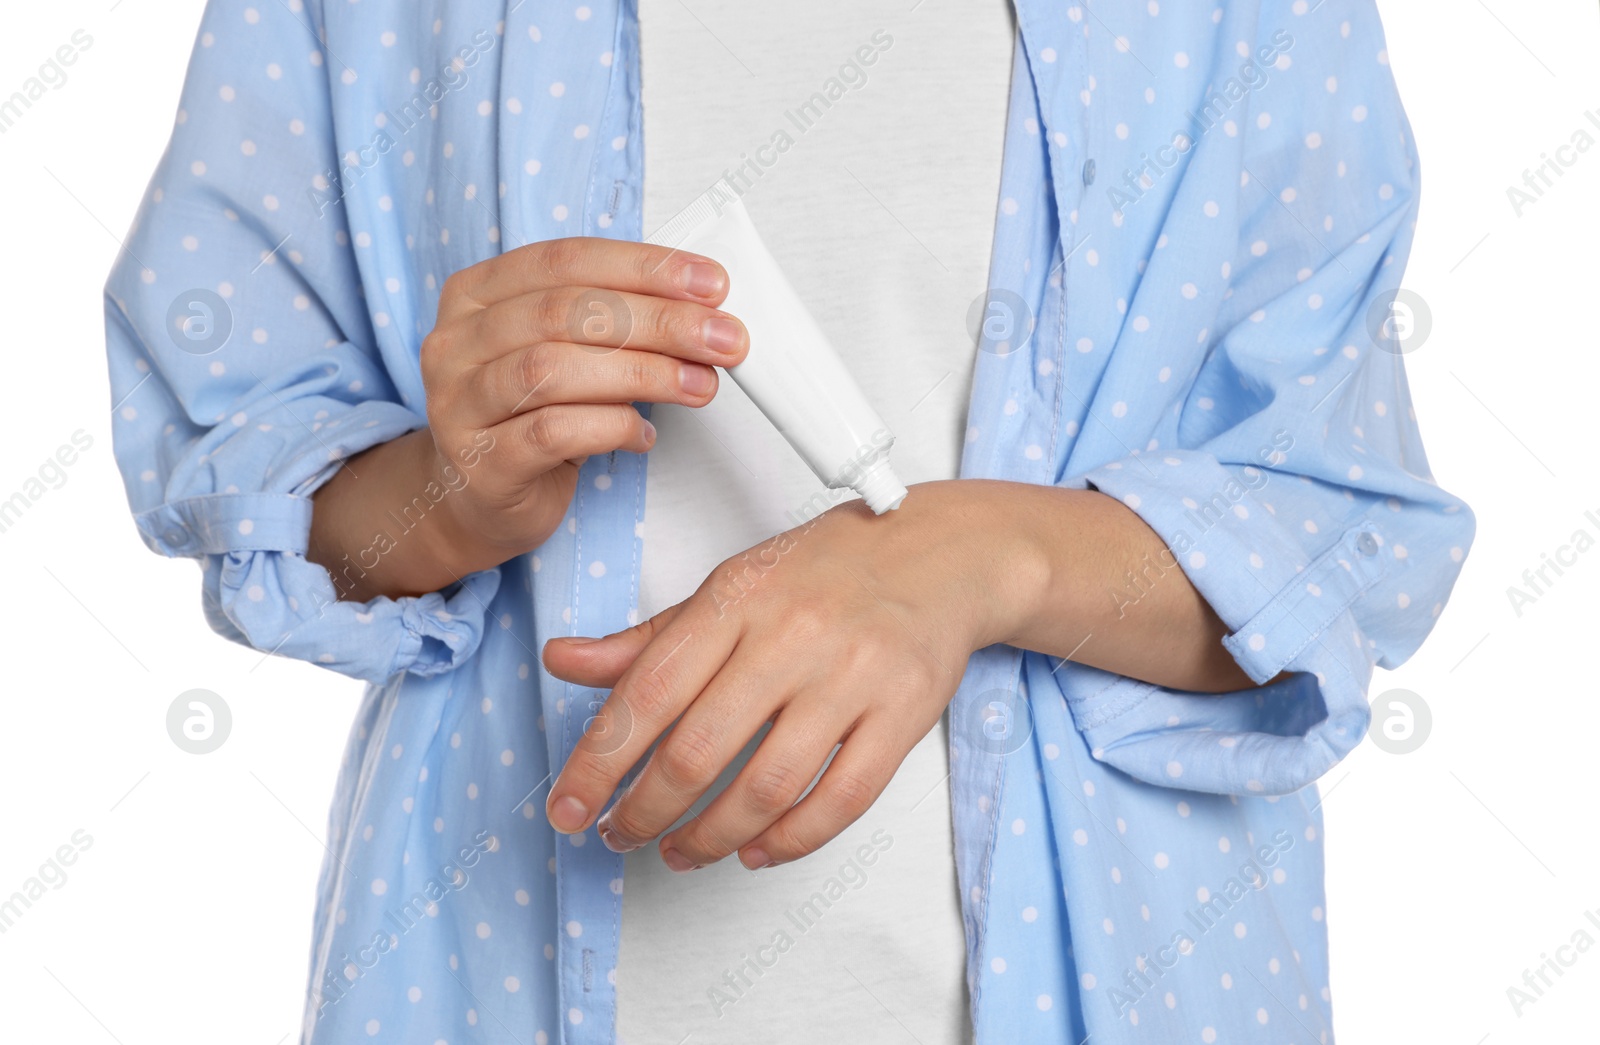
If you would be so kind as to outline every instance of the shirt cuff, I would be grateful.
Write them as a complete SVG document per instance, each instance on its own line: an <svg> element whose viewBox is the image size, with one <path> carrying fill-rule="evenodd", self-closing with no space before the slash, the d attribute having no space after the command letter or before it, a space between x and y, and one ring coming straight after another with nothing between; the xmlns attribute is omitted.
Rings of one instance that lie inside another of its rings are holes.
<svg viewBox="0 0 1600 1045"><path fill-rule="evenodd" d="M378 685L403 672L426 677L455 669L475 653L482 639L488 608L499 588L500 568L470 574L443 591L398 598L379 597L364 603L341 601L329 570L306 559L312 516L312 494L354 454L418 427L416 416L394 408L381 415L381 423L360 426L342 442L343 456L331 460L319 443L291 456L292 466L281 469L275 480L286 492L204 493L165 502L134 516L144 543L162 555L204 559L205 608L209 624L222 635L264 652L312 662Z"/></svg>
<svg viewBox="0 0 1600 1045"><path fill-rule="evenodd" d="M1257 496L1272 474L1279 484L1300 482L1299 478L1248 467L1234 470L1205 453L1169 451L1115 461L1062 484L1072 488L1092 488L1118 499L1141 517L1167 545L1160 561L1141 565L1124 597L1136 602L1142 585L1160 583L1160 574L1179 568L1230 630L1222 643L1250 678L1260 684L1289 673L1273 685L1222 695L1185 692L1085 669L1066 693L1068 705L1097 758L1147 782L1215 793L1287 794L1308 785L1337 763L1362 738L1371 716L1365 696L1374 663L1352 608L1376 582L1400 568L1380 523L1372 516L1355 516L1336 534L1298 533L1277 520L1270 501Z"/></svg>
<svg viewBox="0 0 1600 1045"><path fill-rule="evenodd" d="M397 598L379 597L364 603L339 600L329 571L292 551L232 551L209 560L206 569L207 613L217 630L264 652L305 660L378 685L404 671L424 678L453 670L474 654L482 640L488 609L502 581L500 567L471 574L444 591Z"/></svg>

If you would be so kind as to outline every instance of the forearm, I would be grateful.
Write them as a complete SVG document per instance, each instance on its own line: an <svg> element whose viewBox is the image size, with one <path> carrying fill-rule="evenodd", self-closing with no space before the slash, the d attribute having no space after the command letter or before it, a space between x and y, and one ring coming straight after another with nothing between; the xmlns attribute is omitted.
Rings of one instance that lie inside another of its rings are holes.
<svg viewBox="0 0 1600 1045"><path fill-rule="evenodd" d="M312 524L307 559L329 570L341 599L364 602L378 596L401 597L439 590L469 572L496 564L485 559L482 549L468 546L466 537L456 528L448 499L455 495L441 468L430 431L423 428L355 456L314 494Z"/></svg>
<svg viewBox="0 0 1600 1045"><path fill-rule="evenodd" d="M1011 611L1000 616L1006 633L1000 641L1174 689L1202 692L1229 692L1254 686L1220 642L1229 631L1191 583L1164 542L1131 509L1103 493L1015 483L994 483L992 533L1005 535L995 552L1016 564L997 580L996 587L1008 589Z"/></svg>

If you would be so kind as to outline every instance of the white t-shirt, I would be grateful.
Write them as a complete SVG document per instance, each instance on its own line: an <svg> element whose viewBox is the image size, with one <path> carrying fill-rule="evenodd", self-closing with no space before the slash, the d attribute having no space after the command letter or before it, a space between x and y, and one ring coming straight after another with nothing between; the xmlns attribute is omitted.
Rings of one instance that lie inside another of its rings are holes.
<svg viewBox="0 0 1600 1045"><path fill-rule="evenodd" d="M727 171L749 186L742 199L770 249L896 438L891 460L906 484L957 476L976 341L968 310L985 289L999 182L1014 26L1011 3L902 2L822 0L799 6L722 0L640 0L645 146L644 229L649 234ZM872 810L822 850L791 865L751 873L734 858L679 876L665 869L653 844L627 856L617 988L619 1041L625 1044L796 1043L917 1040L926 1045L968 1043L964 940L953 855L946 728L943 723L914 748ZM825 488L725 374L714 402L696 412L673 404L652 408L659 438L648 467L640 607L645 618L690 595L719 562L795 525L790 516ZM754 741L710 792L729 783L755 746Z"/></svg>

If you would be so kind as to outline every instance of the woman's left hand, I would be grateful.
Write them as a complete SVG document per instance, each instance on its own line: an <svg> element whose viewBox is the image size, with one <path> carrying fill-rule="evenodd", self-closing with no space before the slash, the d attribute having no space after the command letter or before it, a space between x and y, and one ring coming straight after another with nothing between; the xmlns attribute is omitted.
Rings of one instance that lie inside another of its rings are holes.
<svg viewBox="0 0 1600 1045"><path fill-rule="evenodd" d="M955 481L917 485L899 509L875 518L860 501L849 502L720 565L690 598L629 630L600 639L568 638L547 642L543 659L553 675L578 685L613 690L555 782L547 808L558 831L582 831L658 736L672 726L632 786L599 823L600 838L615 851L633 851L669 828L696 802L766 721L773 727L735 779L703 812L660 841L661 856L673 870L684 871L716 861L735 851L750 869L792 861L820 848L868 810L914 745L934 726L953 695L972 651L1008 638L1012 612L1029 602L1028 584L1043 583L1042 570L1027 570L1020 541L1009 539L996 483ZM800 800L837 745L842 745L813 790Z"/></svg>
<svg viewBox="0 0 1600 1045"><path fill-rule="evenodd" d="M1254 685L1221 642L1229 630L1190 582L1163 541L1126 504L1095 491L991 480L958 480L915 485L901 508L876 518L855 500L720 565L690 599L629 630L602 639L558 638L545 644L544 663L558 679L612 691L552 787L546 811L557 831L583 831L651 744L672 726L633 785L600 823L601 838L614 850L636 849L669 828L698 800L766 721L774 725L735 780L701 814L660 841L663 859L677 871L704 865L737 851L747 868L792 861L821 847L861 815L879 795L910 750L935 724L956 690L971 652L997 642L1073 660L1164 687L1195 692L1232 692ZM814 789L804 793L837 745L842 745Z"/></svg>

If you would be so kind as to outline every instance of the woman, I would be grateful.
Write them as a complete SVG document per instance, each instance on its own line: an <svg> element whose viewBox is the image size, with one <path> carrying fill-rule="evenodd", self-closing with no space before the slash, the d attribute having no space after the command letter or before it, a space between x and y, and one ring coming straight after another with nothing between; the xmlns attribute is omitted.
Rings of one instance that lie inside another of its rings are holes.
<svg viewBox="0 0 1600 1045"><path fill-rule="evenodd" d="M730 4L636 5L214 3L209 4L173 138L107 293L117 452L141 532L154 551L203 561L208 618L223 635L368 681L335 799L315 930L304 1041L566 1042L892 1040L1010 1042L1331 1039L1317 779L1362 737L1371 667L1404 661L1431 629L1472 538L1471 512L1431 482L1385 316L1399 284L1416 210L1416 162L1373 12L1265 0L1193 12L1153 4L1115 14L1025 0L972 11L834 4L797 13ZM717 176L737 190L898 438L895 467L915 483L903 507L879 519L848 502L814 518L818 487L716 371L760 350L721 304L729 283L718 261L635 242Z"/></svg>

